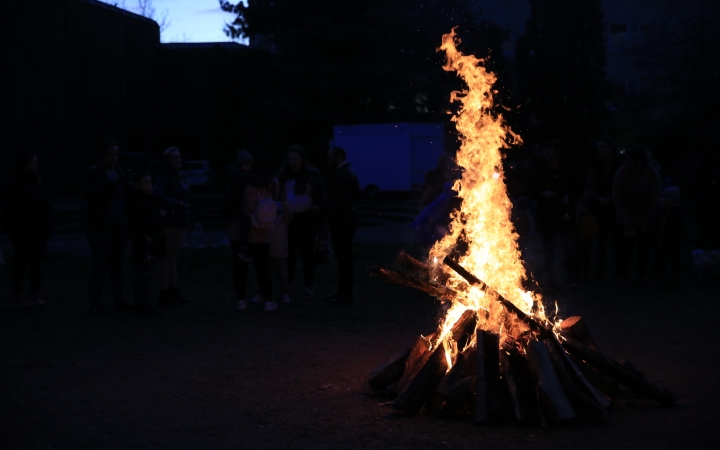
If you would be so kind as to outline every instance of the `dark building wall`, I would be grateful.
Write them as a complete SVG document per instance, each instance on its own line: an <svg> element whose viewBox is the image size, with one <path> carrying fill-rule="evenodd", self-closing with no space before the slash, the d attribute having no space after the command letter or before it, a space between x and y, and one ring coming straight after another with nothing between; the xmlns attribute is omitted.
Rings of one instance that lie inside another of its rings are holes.
<svg viewBox="0 0 720 450"><path fill-rule="evenodd" d="M0 92L0 134L3 138L0 160L0 177L4 180L11 169L12 154L20 148L30 148L38 151L41 161L41 173L51 192L60 195L78 192L84 169L95 160L91 137L99 130L117 138L125 151L149 151L152 144L154 97L155 50L159 42L159 26L153 21L97 1L85 0L40 0L31 2L4 2L0 9L1 66L0 77L3 88Z"/></svg>

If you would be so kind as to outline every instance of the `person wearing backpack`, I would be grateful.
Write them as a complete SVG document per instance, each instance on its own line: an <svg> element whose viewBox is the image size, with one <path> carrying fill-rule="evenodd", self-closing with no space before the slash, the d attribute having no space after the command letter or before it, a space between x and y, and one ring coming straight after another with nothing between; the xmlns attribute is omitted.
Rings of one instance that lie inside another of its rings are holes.
<svg viewBox="0 0 720 450"><path fill-rule="evenodd" d="M247 185L243 197L243 208L245 212L251 219L251 226L248 238L247 250L250 256L256 274L258 287L262 296L265 300L264 307L266 311L274 311L279 307L273 300L272 294L270 260L270 245L272 238L272 233L278 212L277 205L273 198L273 194L269 188ZM237 308L244 311L249 304L245 301L248 262L236 256L235 263L234 278L236 293L238 300Z"/></svg>

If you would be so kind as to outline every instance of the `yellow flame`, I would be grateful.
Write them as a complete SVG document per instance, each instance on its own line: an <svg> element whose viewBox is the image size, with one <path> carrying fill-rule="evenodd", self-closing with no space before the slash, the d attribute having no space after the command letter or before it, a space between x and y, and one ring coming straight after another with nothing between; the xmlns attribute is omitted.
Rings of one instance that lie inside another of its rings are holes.
<svg viewBox="0 0 720 450"><path fill-rule="evenodd" d="M446 53L445 71L455 71L468 87L461 92L452 92L451 101L460 103L459 112L452 118L461 139L461 146L456 155L457 163L462 169L462 177L455 182L454 187L462 201L462 207L451 218L450 232L436 243L430 251L428 260L433 262L434 270L445 272L448 287L455 289L458 293L441 324L436 343L452 337L448 334L461 315L468 309L478 311L478 327L496 333L503 331L511 337L516 337L528 328L523 323L508 317L502 306L491 297L492 293L483 291L475 286L470 286L452 270L437 262L452 253L460 238L467 243L468 249L458 262L496 291L523 311L541 320L546 321L539 296L523 289L522 282L526 277L511 219L511 204L504 181L502 150L513 144L521 143L521 139L506 126L503 117L493 111L493 85L497 78L484 67L484 60L459 52L456 45L459 41L453 28L451 33L444 35L440 49ZM539 309L533 313L533 305Z"/></svg>

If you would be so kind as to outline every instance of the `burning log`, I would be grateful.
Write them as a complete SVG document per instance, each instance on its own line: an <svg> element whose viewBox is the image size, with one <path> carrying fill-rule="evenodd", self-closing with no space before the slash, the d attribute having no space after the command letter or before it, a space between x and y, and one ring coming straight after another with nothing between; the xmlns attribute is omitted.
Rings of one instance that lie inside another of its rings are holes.
<svg viewBox="0 0 720 450"><path fill-rule="evenodd" d="M401 379L404 372L406 363L410 354L411 349L407 347L407 349L395 355L386 362L372 371L369 380L369 384L374 391L380 391L395 383Z"/></svg>
<svg viewBox="0 0 720 450"><path fill-rule="evenodd" d="M648 381L644 374L632 366L623 365L580 343L571 338L563 341L562 345L568 353L576 356L592 366L601 373L615 379L639 395L649 397L666 406L673 405L676 401L675 396L665 389L654 385ZM540 338L553 337L552 330L548 327L539 323L520 310L513 304L498 294L497 299L511 312L524 322L534 331L538 332ZM446 257L443 262L455 270L471 284L479 284L484 287L488 286L468 272L458 264Z"/></svg>
<svg viewBox="0 0 720 450"><path fill-rule="evenodd" d="M402 392L412 380L417 373L425 364L432 354L429 351L431 342L430 341L434 334L427 338L420 336L416 341L410 352L408 357L405 363L405 367L402 376L398 382L396 388L396 392Z"/></svg>
<svg viewBox="0 0 720 450"><path fill-rule="evenodd" d="M533 331L546 335L551 332L548 328L533 319L517 307L511 302L507 300L501 295L482 281L473 275L460 265L449 257L445 257L442 262L451 268L472 285L478 285L487 292L493 292L497 297L497 301L501 303L505 308L516 316L520 320L527 324Z"/></svg>
<svg viewBox="0 0 720 450"><path fill-rule="evenodd" d="M403 251L397 257L395 261L402 267L419 276L423 279L429 279L430 275L430 269L427 264L420 261L408 254Z"/></svg>
<svg viewBox="0 0 720 450"><path fill-rule="evenodd" d="M676 397L670 392L649 382L643 373L633 368L622 365L616 361L606 357L601 353L585 346L572 339L566 339L562 344L566 351L572 355L576 356L590 365L603 375L613 378L640 396L646 396L653 399L666 406L670 406L676 404Z"/></svg>
<svg viewBox="0 0 720 450"><path fill-rule="evenodd" d="M539 391L544 402L551 414L556 420L561 421L567 420L576 417L575 410L564 392L555 372L550 356L547 349L543 343L535 341L528 344L527 351L531 366L538 379L538 383Z"/></svg>
<svg viewBox="0 0 720 450"><path fill-rule="evenodd" d="M584 321L580 316L574 316L566 318L562 321L559 327L559 331L564 335L572 338L589 348L597 351L599 350L588 330Z"/></svg>
<svg viewBox="0 0 720 450"><path fill-rule="evenodd" d="M451 300L456 297L456 293L452 290L446 287L438 285L425 281L410 277L400 272L393 270L375 266L371 266L368 272L370 276L376 276L391 282L416 289L442 300Z"/></svg>
<svg viewBox="0 0 720 450"><path fill-rule="evenodd" d="M448 367L444 345L437 345L434 350L425 352L430 355L426 362L418 370L417 365L405 386L399 393L397 399L393 402L392 407L397 410L404 411L409 414L416 414L427 401L431 400L437 388L447 371Z"/></svg>
<svg viewBox="0 0 720 450"><path fill-rule="evenodd" d="M449 372L443 378L436 392L442 397L442 399L446 402L445 411L456 411L470 401L472 394L475 390L474 380L476 373L476 347L470 347L457 355L456 360Z"/></svg>
<svg viewBox="0 0 720 450"><path fill-rule="evenodd" d="M501 409L499 361L499 335L488 332L479 328L476 332L477 354L477 363L475 409L475 422L481 423L499 419Z"/></svg>

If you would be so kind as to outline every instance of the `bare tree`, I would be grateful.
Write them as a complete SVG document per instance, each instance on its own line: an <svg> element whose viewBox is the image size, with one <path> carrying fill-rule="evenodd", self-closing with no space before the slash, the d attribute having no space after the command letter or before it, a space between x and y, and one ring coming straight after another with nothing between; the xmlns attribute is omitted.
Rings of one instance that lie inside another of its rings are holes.
<svg viewBox="0 0 720 450"><path fill-rule="evenodd" d="M122 0L118 1L106 1L106 3L125 10L130 11L155 21L159 26L161 34L170 26L171 22L169 18L169 13L167 9L163 10L158 14L152 0L136 0L135 6L127 6L126 0Z"/></svg>

